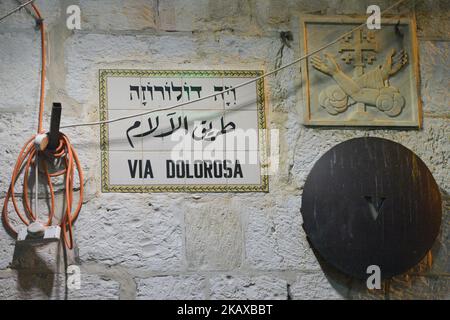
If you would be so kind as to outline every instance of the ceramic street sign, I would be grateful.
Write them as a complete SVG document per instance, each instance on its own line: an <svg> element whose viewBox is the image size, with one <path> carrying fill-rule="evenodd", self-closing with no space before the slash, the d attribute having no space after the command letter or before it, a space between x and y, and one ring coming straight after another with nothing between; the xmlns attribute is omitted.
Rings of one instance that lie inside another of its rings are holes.
<svg viewBox="0 0 450 320"><path fill-rule="evenodd" d="M227 192L268 191L268 178L264 171L265 155L265 104L263 79L240 88L234 86L261 75L262 71L156 71L134 70L100 70L100 120L113 119L163 108L194 100L229 89L226 93L177 108L154 112L107 124L101 125L102 173L102 192Z"/></svg>
<svg viewBox="0 0 450 320"><path fill-rule="evenodd" d="M340 126L388 126L421 127L421 107L418 92L419 77L417 43L415 31L416 27L414 20L402 18L382 19L381 29L368 30L366 26L354 31L336 43L302 62L302 78L303 96L305 101L304 124L309 125ZM301 55L306 54L323 46L365 22L365 18L361 19L345 17L313 16L303 16L301 20Z"/></svg>
<svg viewBox="0 0 450 320"><path fill-rule="evenodd" d="M348 140L332 148L319 159L309 174L304 188L301 211L304 223L303 227L313 247L329 263L345 273L358 278L367 279L367 267L373 265L380 267L382 278L388 278L406 271L420 262L431 248L439 232L442 212L442 204L439 189L431 173L421 159L410 150L397 143L385 139L365 137Z"/></svg>

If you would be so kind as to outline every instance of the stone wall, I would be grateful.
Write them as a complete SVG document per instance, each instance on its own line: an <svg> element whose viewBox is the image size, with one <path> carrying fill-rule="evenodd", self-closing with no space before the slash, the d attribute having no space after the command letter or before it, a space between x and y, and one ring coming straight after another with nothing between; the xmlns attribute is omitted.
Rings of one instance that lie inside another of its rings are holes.
<svg viewBox="0 0 450 320"><path fill-rule="evenodd" d="M280 166L278 174L270 176L270 193L177 194L102 194L100 190L100 164L99 127L85 127L66 130L81 158L86 177L86 192L83 209L76 225L77 250L74 260L81 265L81 290L67 290L64 286L65 276L56 255L61 248L34 248L29 257L33 262L11 265L15 243L0 227L0 298L76 299L81 298L110 299L389 299L403 298L449 299L450 265L449 257L450 176L448 161L450 154L449 64L450 46L449 20L450 6L448 1L416 0L420 51L421 83L424 117L423 130L395 130L307 128L301 124L304 101L298 96L300 67L294 66L266 79L269 94L268 127L280 130ZM47 23L49 65L47 79L45 128L49 126L49 107L53 101L63 102L63 124L98 120L98 68L180 69L256 68L273 69L276 63L287 63L299 56L298 16L303 13L326 14L364 14L368 4L379 4L383 9L395 1L317 0L244 0L96 0L37 0ZM383 290L368 292L363 284L341 275L316 258L305 238L300 211L303 185L309 171L322 154L337 143L359 136L384 137L401 143L419 155L431 170L441 189L445 204L441 233L432 251L433 267L427 267L425 262L404 275L386 283ZM40 37L29 14L22 10L0 24L0 200L3 204L13 164L22 144L35 131L39 97ZM75 3L81 7L81 30L71 31L66 28L66 7ZM281 31L292 31L294 41L279 54ZM18 4L13 0L0 0L0 15ZM406 5L394 13L410 11Z"/></svg>

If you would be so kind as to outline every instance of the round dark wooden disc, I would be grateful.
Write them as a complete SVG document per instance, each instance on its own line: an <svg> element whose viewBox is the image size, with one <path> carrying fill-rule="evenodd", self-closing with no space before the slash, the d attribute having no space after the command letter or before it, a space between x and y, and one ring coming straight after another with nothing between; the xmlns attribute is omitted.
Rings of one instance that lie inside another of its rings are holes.
<svg viewBox="0 0 450 320"><path fill-rule="evenodd" d="M348 140L332 148L319 159L309 174L304 187L302 202L303 227L312 245L323 259L341 271L356 278L367 279L367 266L376 265L380 267L382 279L403 273L420 262L431 248L439 232L442 213L442 205L440 191L431 173L422 160L410 150L395 142L379 138L366 137Z"/></svg>

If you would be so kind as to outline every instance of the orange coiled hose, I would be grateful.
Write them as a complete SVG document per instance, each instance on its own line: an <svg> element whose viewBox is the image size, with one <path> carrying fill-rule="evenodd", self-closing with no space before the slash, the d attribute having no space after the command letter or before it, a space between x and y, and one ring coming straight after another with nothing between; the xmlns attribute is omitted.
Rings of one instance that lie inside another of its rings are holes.
<svg viewBox="0 0 450 320"><path fill-rule="evenodd" d="M66 135L60 133L58 147L54 150L50 150L38 151L34 144L35 134L25 143L20 152L12 174L11 182L4 201L2 212L2 218L5 228L13 237L17 237L18 233L11 224L9 219L8 204L11 199L15 212L22 222L26 225L38 220L38 214L32 210L31 203L28 194L28 181L30 170L33 166L38 172L40 163L39 159L43 159L42 164L42 170L46 178L45 180L50 196L50 209L45 226L51 226L55 213L55 193L52 178L62 176L64 176L65 182L65 206L64 213L60 222L63 240L67 248L73 249L73 235L72 228L74 223L78 216L82 206L83 196L83 174L79 159L77 154ZM40 12L36 5L31 4L38 19L41 36L41 53L42 59L40 100L39 109L37 134L43 133L43 121L45 88L46 66L45 43L45 26ZM15 184L23 172L22 198L24 213L20 210L15 193ZM79 200L74 211L73 209L73 194L75 178L75 170L78 174L79 192ZM47 161L57 162L59 166L59 170L54 172L49 172Z"/></svg>

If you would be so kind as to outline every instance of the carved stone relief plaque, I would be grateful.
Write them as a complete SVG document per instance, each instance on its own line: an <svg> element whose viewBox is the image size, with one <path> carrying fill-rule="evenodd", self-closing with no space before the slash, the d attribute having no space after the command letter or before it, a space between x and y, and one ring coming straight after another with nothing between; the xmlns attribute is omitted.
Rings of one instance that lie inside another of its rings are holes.
<svg viewBox="0 0 450 320"><path fill-rule="evenodd" d="M302 65L302 75L303 99L306 109L304 121L306 125L341 126L388 126L421 127L421 108L418 87L419 82L417 45L414 20L403 18L382 19L381 30L370 30L365 26L348 34L337 42L305 60ZM305 16L300 19L303 38L301 45L301 55L304 55L325 45L353 29L366 20L361 18L313 16Z"/></svg>

